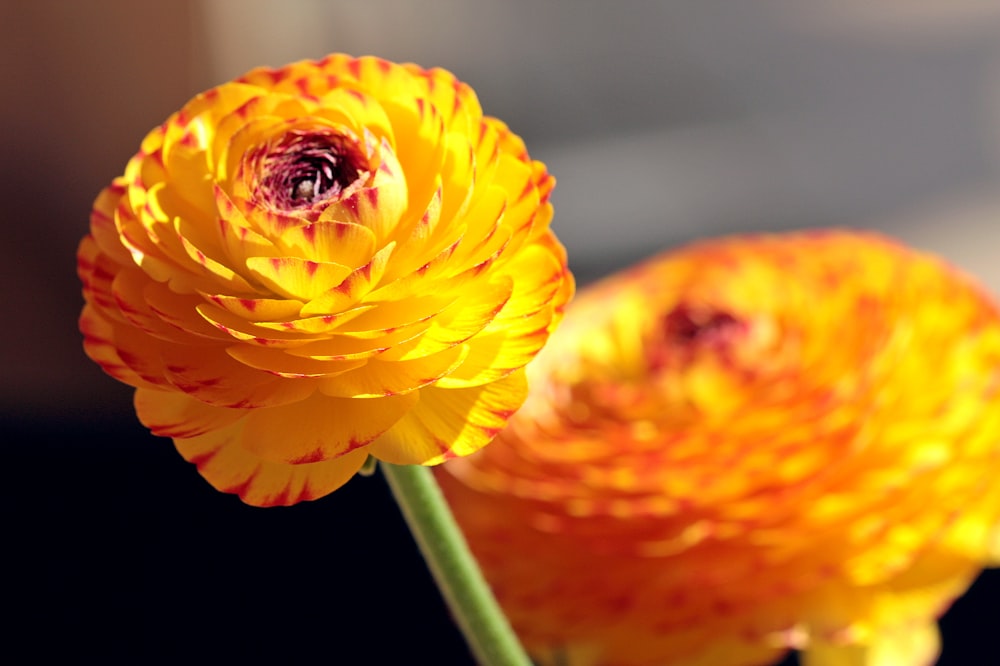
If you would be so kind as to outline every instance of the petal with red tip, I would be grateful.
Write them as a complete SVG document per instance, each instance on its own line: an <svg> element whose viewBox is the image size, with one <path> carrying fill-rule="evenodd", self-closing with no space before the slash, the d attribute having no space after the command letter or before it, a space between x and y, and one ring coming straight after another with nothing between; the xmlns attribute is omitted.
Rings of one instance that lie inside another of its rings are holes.
<svg viewBox="0 0 1000 666"><path fill-rule="evenodd" d="M175 446L184 458L197 466L199 473L217 490L238 495L245 503L256 506L285 506L322 497L337 489L353 477L367 458L366 452L362 449L322 462L294 465L265 461L252 453L243 445L245 422L241 420L229 426L191 438L174 440Z"/></svg>
<svg viewBox="0 0 1000 666"><path fill-rule="evenodd" d="M468 455L488 444L505 425L511 414L521 406L527 393L527 383L522 372L517 372L485 386L460 389L444 389L432 387L421 390L419 403L411 410L391 429L371 444L368 450L381 460L395 464L413 464L434 465L455 457Z"/></svg>
<svg viewBox="0 0 1000 666"><path fill-rule="evenodd" d="M393 425L419 400L417 396L397 396L375 400L356 398L336 398L315 394L308 399L278 407L253 410L246 418L242 441L242 446L261 459L279 463L297 464L321 462L342 456L365 446Z"/></svg>

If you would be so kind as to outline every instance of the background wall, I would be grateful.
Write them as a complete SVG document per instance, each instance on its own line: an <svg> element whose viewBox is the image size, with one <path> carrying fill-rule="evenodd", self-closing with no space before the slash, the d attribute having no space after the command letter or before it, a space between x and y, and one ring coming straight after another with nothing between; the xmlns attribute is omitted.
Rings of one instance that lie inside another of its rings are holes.
<svg viewBox="0 0 1000 666"><path fill-rule="evenodd" d="M173 0L167 3L114 0L17 0L0 4L0 56L4 65L0 130L0 297L7 324L0 328L0 409L7 477L2 515L17 537L12 549L25 568L11 583L22 595L25 626L63 637L34 644L41 651L70 647L80 652L185 654L201 641L222 652L254 646L354 654L360 643L391 664L410 648L444 640L459 664L464 655L379 479L357 480L325 501L284 511L257 512L211 490L165 441L150 437L134 422L129 389L106 377L82 355L75 320L81 304L73 257L94 195L122 168L144 134L197 92L261 64L276 65L337 50L449 68L476 88L486 111L507 121L557 177L555 229L569 248L572 266L583 282L686 239L735 231L838 225L878 228L946 256L1000 290L1000 189L1000 5L973 0L891 2L887 0L675 0L668 2L488 0L369 0L363 3L314 0ZM964 663L994 628L996 579L989 577L946 619L948 651L941 663ZM326 609L318 615L305 602L319 595ZM394 565L378 564L390 552Z"/></svg>

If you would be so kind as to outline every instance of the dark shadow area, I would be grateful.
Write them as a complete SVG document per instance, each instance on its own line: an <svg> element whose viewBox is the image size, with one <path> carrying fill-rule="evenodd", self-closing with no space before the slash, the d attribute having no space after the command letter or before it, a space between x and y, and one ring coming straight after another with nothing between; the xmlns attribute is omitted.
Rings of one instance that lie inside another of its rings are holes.
<svg viewBox="0 0 1000 666"><path fill-rule="evenodd" d="M2 510L8 564L3 597L14 624L7 631L9 653L32 655L31 661L97 656L139 663L215 657L226 663L298 663L308 657L338 664L471 664L471 660L381 478L357 478L327 498L285 509L258 510L211 489L165 439L152 437L130 417L101 420L5 423L6 458ZM1000 571L988 571L942 621L946 649L939 666L979 663L992 652L1000 585ZM797 664L793 655L782 666Z"/></svg>
<svg viewBox="0 0 1000 666"><path fill-rule="evenodd" d="M414 664L432 655L436 664L470 664L463 641L451 621L381 477L357 478L325 500L283 509L258 510L211 489L165 440L149 436L140 425L125 420L91 425L8 423L3 515L8 554L13 556L3 596L16 624L9 632L8 652L32 655L31 661L84 656L123 657L139 664L162 658L171 663L217 657L224 663L300 663L305 656L339 664Z"/></svg>

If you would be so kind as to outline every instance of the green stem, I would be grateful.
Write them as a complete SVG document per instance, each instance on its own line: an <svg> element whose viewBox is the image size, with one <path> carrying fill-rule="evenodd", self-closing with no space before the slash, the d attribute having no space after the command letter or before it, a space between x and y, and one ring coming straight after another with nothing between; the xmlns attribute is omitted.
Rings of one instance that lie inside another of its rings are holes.
<svg viewBox="0 0 1000 666"><path fill-rule="evenodd" d="M417 465L400 466L382 463L383 472L432 573L480 666L531 666L531 662L516 638L473 557L429 468Z"/></svg>

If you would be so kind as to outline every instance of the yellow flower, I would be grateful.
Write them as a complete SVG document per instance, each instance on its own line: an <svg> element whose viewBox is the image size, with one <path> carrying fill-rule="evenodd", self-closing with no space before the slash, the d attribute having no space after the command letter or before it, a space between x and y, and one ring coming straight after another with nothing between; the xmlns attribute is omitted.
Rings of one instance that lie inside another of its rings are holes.
<svg viewBox="0 0 1000 666"><path fill-rule="evenodd" d="M473 452L492 440L527 394L522 368L546 341L573 289L563 249L550 231L552 178L500 120L484 116L474 92L448 72L333 54L319 62L299 62L280 69L258 69L196 97L147 135L122 175L99 195L77 257L86 303L80 321L87 354L114 377L135 387L138 418L156 434L172 437L181 454L215 487L256 505L282 505L326 495L349 479L370 455L392 463L429 465Z"/></svg>
<svg viewBox="0 0 1000 666"><path fill-rule="evenodd" d="M808 666L915 666L932 663L939 647L935 619L1000 552L1000 311L975 283L944 263L873 234L834 231L742 237L703 242L660 257L584 290L547 348L529 367L532 391L525 405L492 447L436 470L454 510L514 626L544 664L734 666L771 663L791 648L802 649Z"/></svg>

